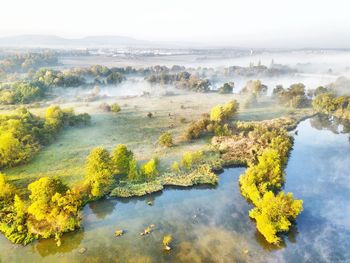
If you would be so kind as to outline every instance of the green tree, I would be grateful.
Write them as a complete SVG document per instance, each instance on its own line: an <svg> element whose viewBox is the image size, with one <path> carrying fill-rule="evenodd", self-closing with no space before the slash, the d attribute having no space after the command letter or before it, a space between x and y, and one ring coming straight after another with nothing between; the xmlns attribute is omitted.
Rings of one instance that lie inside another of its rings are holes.
<svg viewBox="0 0 350 263"><path fill-rule="evenodd" d="M53 106L48 107L45 114L45 125L47 126L51 133L55 133L60 129L63 127L64 112L62 110L59 106L51 105Z"/></svg>
<svg viewBox="0 0 350 263"><path fill-rule="evenodd" d="M131 159L129 163L128 180L132 181L136 181L139 180L140 176L140 173L139 168L137 162L137 160L133 158L134 159Z"/></svg>
<svg viewBox="0 0 350 263"><path fill-rule="evenodd" d="M233 91L234 84L232 82L230 83L224 83L224 85L220 87L218 91L219 91L220 94L231 94Z"/></svg>
<svg viewBox="0 0 350 263"><path fill-rule="evenodd" d="M111 158L109 152L105 148L101 147L97 147L92 149L86 161L86 180L90 186L91 190L90 194L94 197L100 197L107 193L110 189L110 187L114 181L113 170Z"/></svg>
<svg viewBox="0 0 350 263"><path fill-rule="evenodd" d="M133 159L133 155L132 151L128 150L128 148L123 144L118 144L113 150L111 155L111 159L113 167L114 174L120 175L121 174L128 174L130 161Z"/></svg>

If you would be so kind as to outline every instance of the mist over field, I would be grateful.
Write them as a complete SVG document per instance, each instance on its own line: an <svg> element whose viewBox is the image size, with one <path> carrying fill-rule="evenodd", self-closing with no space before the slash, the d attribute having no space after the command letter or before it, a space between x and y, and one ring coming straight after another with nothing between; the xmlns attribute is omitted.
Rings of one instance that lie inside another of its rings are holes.
<svg viewBox="0 0 350 263"><path fill-rule="evenodd" d="M275 0L253 1L235 0L198 1L131 0L125 1L101 0L59 0L45 1L3 0L1 4L0 29L0 262L54 262L188 263L217 262L268 263L349 262L350 256L350 150L350 3L346 0L329 1Z"/></svg>

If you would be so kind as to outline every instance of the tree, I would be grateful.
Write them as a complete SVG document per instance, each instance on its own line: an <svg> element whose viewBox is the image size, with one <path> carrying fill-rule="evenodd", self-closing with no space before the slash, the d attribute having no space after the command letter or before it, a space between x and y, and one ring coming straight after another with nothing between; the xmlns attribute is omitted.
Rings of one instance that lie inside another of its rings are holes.
<svg viewBox="0 0 350 263"><path fill-rule="evenodd" d="M263 84L262 84L260 80L249 80L246 85L241 91L241 93L246 94L254 94L258 97L264 95L266 95L267 91L267 86Z"/></svg>
<svg viewBox="0 0 350 263"><path fill-rule="evenodd" d="M112 161L109 152L105 148L101 147L97 147L92 149L86 161L86 180L90 186L91 190L90 194L94 197L100 197L107 193L110 189L110 187L114 182Z"/></svg>
<svg viewBox="0 0 350 263"><path fill-rule="evenodd" d="M152 180L159 174L158 167L159 162L157 158L152 158L152 159L143 165L142 164L141 171L143 176L148 180Z"/></svg>
<svg viewBox="0 0 350 263"><path fill-rule="evenodd" d="M15 189L11 184L7 183L7 182L6 178L4 174L0 173L0 200L8 201L9 200L13 197L15 193Z"/></svg>
<svg viewBox="0 0 350 263"><path fill-rule="evenodd" d="M44 177L28 185L28 189L32 192L30 196L31 203L28 209L29 216L28 221L28 227L29 233L46 238L53 236L55 236L58 247L61 243L60 238L61 234L68 231L72 231L79 227L81 218L79 212L82 202L80 194L72 191L57 178ZM20 202L17 206L18 210L23 206Z"/></svg>
<svg viewBox="0 0 350 263"><path fill-rule="evenodd" d="M261 197L268 191L275 191L281 188L284 181L284 175L281 162L280 156L277 150L267 148L258 159L258 164L249 167L243 176L241 176L240 181L242 195L252 202L256 205L259 203Z"/></svg>
<svg viewBox="0 0 350 263"><path fill-rule="evenodd" d="M233 100L223 105L218 105L212 108L211 112L210 113L210 120L221 123L220 122L226 121L232 118L236 113L238 109L239 105L237 101L235 100Z"/></svg>
<svg viewBox="0 0 350 263"><path fill-rule="evenodd" d="M263 195L262 200L258 203L256 207L251 210L249 214L250 217L256 220L258 230L266 239L269 243L278 244L281 239L276 235L280 232L284 232L288 231L292 223L291 223L303 209L302 206L302 200L294 200L292 193L286 193L285 195L283 191L276 195L273 192L269 191Z"/></svg>
<svg viewBox="0 0 350 263"><path fill-rule="evenodd" d="M133 155L132 151L128 150L126 146L122 144L118 144L114 149L112 152L111 156L111 160L113 168L114 174L128 174L130 161L133 159Z"/></svg>
<svg viewBox="0 0 350 263"><path fill-rule="evenodd" d="M160 136L158 141L159 145L167 147L169 147L173 146L173 141L172 134L170 132L166 132L164 133Z"/></svg>
<svg viewBox="0 0 350 263"><path fill-rule="evenodd" d="M30 148L22 144L19 139L15 138L14 134L10 132L5 132L0 134L0 165L1 167L8 166L14 166L22 162L27 159L30 154Z"/></svg>
<svg viewBox="0 0 350 263"><path fill-rule="evenodd" d="M57 131L63 127L63 120L64 114L60 107L52 105L53 106L48 107L45 114L45 125L50 128L49 129L52 133L56 133Z"/></svg>
<svg viewBox="0 0 350 263"><path fill-rule="evenodd" d="M122 82L124 78L123 75L117 72L112 72L112 73L108 75L106 79L108 85L109 84L116 84Z"/></svg>
<svg viewBox="0 0 350 263"><path fill-rule="evenodd" d="M136 181L139 180L140 176L140 173L139 168L137 162L137 160L133 158L129 163L128 180L132 181Z"/></svg>
<svg viewBox="0 0 350 263"><path fill-rule="evenodd" d="M31 193L29 197L31 201L31 204L28 209L28 213L32 215L37 221L44 220L51 211L51 201L53 196L57 193L63 193L67 190L67 186L65 185L57 178L44 177L30 184L29 184L28 188Z"/></svg>
<svg viewBox="0 0 350 263"><path fill-rule="evenodd" d="M218 92L221 94L231 94L233 90L234 84L235 83L232 82L228 83L224 83L224 85L219 88Z"/></svg>

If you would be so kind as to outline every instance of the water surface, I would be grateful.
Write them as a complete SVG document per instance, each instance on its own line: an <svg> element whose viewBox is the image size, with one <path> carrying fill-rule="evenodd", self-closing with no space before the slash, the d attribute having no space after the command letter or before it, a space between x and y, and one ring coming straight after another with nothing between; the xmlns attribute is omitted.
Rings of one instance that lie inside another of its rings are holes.
<svg viewBox="0 0 350 263"><path fill-rule="evenodd" d="M298 218L296 227L284 238L284 243L280 248L269 246L257 232L254 223L247 217L250 207L240 194L238 186L238 178L245 168L231 168L222 173L217 187L209 187L203 186L189 189L169 188L160 193L141 198L103 200L89 204L83 210L84 217L82 230L64 235L62 246L58 248L53 240L41 240L24 247L11 244L1 235L0 240L0 262L349 262L350 254L350 182L349 178L350 156L349 134L341 133L343 127L316 117L299 124L294 146L287 166L285 190L293 192L295 197L304 199L304 211ZM173 248L170 252L163 251L162 242L163 234L170 234L174 237ZM139 233L150 224L155 224L155 232L142 238ZM126 234L119 238L113 237L116 229L126 229ZM153 200L153 206L146 205L149 200ZM80 254L82 248L87 250Z"/></svg>

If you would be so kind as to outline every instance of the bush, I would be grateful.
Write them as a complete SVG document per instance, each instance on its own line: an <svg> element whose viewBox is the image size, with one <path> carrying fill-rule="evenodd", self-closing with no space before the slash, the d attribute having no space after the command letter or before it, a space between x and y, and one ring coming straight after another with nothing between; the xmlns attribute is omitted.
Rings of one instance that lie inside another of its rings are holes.
<svg viewBox="0 0 350 263"><path fill-rule="evenodd" d="M116 103L115 103L113 104L112 104L110 108L112 112L117 113L121 111L121 110L120 106Z"/></svg>
<svg viewBox="0 0 350 263"><path fill-rule="evenodd" d="M7 181L5 175L0 172L0 201L2 200L7 201L11 199L12 199L15 194L15 189L11 184L7 183Z"/></svg>
<svg viewBox="0 0 350 263"><path fill-rule="evenodd" d="M207 127L210 123L209 116L204 115L203 117L198 120L194 122L191 122L191 123L186 130L184 136L186 140L190 140L199 138L202 135L207 131Z"/></svg>
<svg viewBox="0 0 350 263"><path fill-rule="evenodd" d="M172 134L170 132L166 132L164 133L160 136L158 141L159 145L167 147L169 147L173 146L173 141Z"/></svg>
<svg viewBox="0 0 350 263"><path fill-rule="evenodd" d="M105 103L101 103L98 108L102 111L106 112L110 112L111 110L111 106L109 104Z"/></svg>
<svg viewBox="0 0 350 263"><path fill-rule="evenodd" d="M155 177L159 174L158 167L159 162L157 158L152 158L151 160L143 165L142 164L141 170L142 176L147 180L151 180L155 179Z"/></svg>
<svg viewBox="0 0 350 263"><path fill-rule="evenodd" d="M180 166L178 162L176 161L174 161L171 166L171 170L176 173L179 173L180 171Z"/></svg>
<svg viewBox="0 0 350 263"><path fill-rule="evenodd" d="M212 108L211 112L210 113L210 120L216 122L221 122L226 121L232 118L233 118L237 111L239 106L238 102L235 100L233 100L223 105L218 105Z"/></svg>
<svg viewBox="0 0 350 263"><path fill-rule="evenodd" d="M190 170L193 166L197 164L202 160L203 156L203 152L201 151L196 151L194 152L188 152L184 153L184 154L181 161L181 166L187 169L188 170Z"/></svg>

